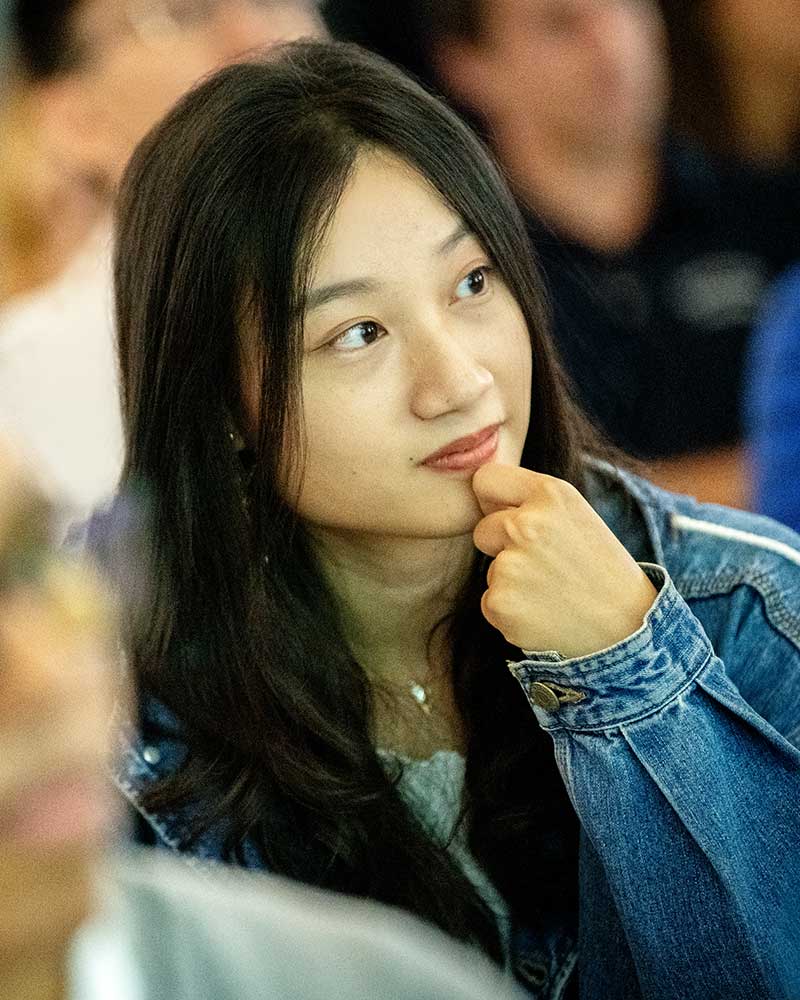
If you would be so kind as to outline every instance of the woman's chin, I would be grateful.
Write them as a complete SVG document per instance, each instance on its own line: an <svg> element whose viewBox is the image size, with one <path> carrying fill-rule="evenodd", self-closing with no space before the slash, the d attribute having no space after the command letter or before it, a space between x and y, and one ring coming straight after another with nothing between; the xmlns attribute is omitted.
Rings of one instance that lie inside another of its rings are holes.
<svg viewBox="0 0 800 1000"><path fill-rule="evenodd" d="M461 495L442 498L437 509L432 505L426 512L426 526L419 534L431 537L454 537L471 534L483 516L483 514L468 481Z"/></svg>

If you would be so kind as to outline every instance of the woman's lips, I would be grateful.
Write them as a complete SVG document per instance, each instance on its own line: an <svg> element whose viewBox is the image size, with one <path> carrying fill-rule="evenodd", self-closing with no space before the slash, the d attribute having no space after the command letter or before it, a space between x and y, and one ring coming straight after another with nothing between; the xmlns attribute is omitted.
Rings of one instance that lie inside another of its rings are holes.
<svg viewBox="0 0 800 1000"><path fill-rule="evenodd" d="M474 470L490 461L496 452L499 441L499 425L497 424L452 442L426 458L421 464L429 468L442 471L463 471Z"/></svg>

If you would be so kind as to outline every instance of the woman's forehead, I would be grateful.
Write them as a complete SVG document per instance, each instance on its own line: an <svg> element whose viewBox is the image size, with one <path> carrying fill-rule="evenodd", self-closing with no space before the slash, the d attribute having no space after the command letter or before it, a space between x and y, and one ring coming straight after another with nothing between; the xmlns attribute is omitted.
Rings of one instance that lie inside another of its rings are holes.
<svg viewBox="0 0 800 1000"><path fill-rule="evenodd" d="M371 150L360 155L321 242L316 262L314 284L344 279L352 272L383 270L399 263L398 255L432 259L441 254L442 248L457 231L464 228L463 222L424 176L411 165L387 152Z"/></svg>

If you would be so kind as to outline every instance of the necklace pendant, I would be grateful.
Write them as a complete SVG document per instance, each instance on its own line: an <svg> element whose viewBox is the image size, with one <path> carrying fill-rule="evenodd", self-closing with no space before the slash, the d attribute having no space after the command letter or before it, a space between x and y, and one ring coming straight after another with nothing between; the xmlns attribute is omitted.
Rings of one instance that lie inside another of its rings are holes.
<svg viewBox="0 0 800 1000"><path fill-rule="evenodd" d="M410 683L410 692L418 706L425 714L430 714L431 707L428 701L428 696L424 687L417 682Z"/></svg>

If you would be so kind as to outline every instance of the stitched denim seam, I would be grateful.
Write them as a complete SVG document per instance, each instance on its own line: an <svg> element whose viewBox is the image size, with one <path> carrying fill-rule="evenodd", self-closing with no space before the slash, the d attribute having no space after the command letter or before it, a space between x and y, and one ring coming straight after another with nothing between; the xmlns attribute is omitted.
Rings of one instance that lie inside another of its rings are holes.
<svg viewBox="0 0 800 1000"><path fill-rule="evenodd" d="M165 845L177 853L181 853L179 839L168 834L166 823L158 821L154 815L142 807L139 800L137 788L133 782L118 775L113 775L114 782L127 800L151 827ZM135 754L130 754L137 762L143 763Z"/></svg>
<svg viewBox="0 0 800 1000"><path fill-rule="evenodd" d="M790 609L783 597L782 592L773 579L772 574L761 572L726 571L721 573L675 581L675 586L686 600L711 599L729 594L738 587L743 586L751 590L760 598L768 622L800 653L800 615Z"/></svg>
<svg viewBox="0 0 800 1000"><path fill-rule="evenodd" d="M553 977L552 992L553 1000L560 1000L567 985L578 959L578 952L577 948L573 948L567 955L561 965Z"/></svg>

